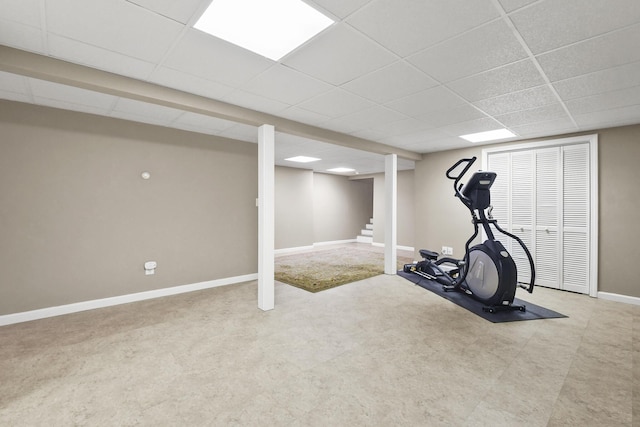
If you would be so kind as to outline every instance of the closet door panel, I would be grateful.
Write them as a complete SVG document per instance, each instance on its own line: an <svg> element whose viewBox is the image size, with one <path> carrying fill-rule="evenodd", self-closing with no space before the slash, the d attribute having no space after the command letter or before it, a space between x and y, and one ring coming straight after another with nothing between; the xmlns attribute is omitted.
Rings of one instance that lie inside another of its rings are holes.
<svg viewBox="0 0 640 427"><path fill-rule="evenodd" d="M509 229L509 209L510 187L510 171L509 169L510 157L509 153L493 154L488 157L488 170L496 173L497 176L491 188L491 205L493 206L492 215L504 229Z"/></svg>
<svg viewBox="0 0 640 427"><path fill-rule="evenodd" d="M563 147L563 186L564 190L563 205L563 238L562 245L563 261L563 289L584 293L589 293L589 263L590 255L589 244L590 238L589 233L590 215L589 208L590 204L589 147L585 144Z"/></svg>
<svg viewBox="0 0 640 427"><path fill-rule="evenodd" d="M535 150L536 164L536 179L535 192L536 196L535 235L535 263L537 267L537 284L548 287L560 288L561 274L561 265L558 261L560 257L560 247L559 234L561 185L560 184L560 147Z"/></svg>
<svg viewBox="0 0 640 427"><path fill-rule="evenodd" d="M535 158L533 152L529 151L511 153L511 165L510 169L511 181L511 197L510 204L511 232L519 237L531 251L535 254L534 227L534 188L535 184L534 177L534 164ZM505 237L510 243L509 250L516 264L518 275L518 281L528 283L530 279L530 269L528 259L524 251L519 244Z"/></svg>
<svg viewBox="0 0 640 427"><path fill-rule="evenodd" d="M535 255L536 277L536 284L542 286L558 289L561 289L560 276L561 266L558 259L559 254L558 231L536 230L536 251Z"/></svg>

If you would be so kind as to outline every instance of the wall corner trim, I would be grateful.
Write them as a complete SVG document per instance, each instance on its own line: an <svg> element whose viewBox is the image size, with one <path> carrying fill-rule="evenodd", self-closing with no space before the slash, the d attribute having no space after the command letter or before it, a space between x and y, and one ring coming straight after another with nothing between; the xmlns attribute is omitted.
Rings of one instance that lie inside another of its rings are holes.
<svg viewBox="0 0 640 427"><path fill-rule="evenodd" d="M597 294L597 298L607 300L618 302L635 305L640 305L640 298L631 296L599 291Z"/></svg>
<svg viewBox="0 0 640 427"><path fill-rule="evenodd" d="M64 305L5 315L0 315L0 326L4 326L68 314L135 302L190 292L256 280L258 277L257 273L250 274L172 287L137 293L75 303Z"/></svg>

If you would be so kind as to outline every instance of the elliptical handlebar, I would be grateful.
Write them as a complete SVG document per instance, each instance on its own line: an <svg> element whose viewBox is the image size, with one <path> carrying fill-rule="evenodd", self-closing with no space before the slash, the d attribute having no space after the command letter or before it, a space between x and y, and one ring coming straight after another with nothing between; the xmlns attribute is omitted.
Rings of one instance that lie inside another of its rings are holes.
<svg viewBox="0 0 640 427"><path fill-rule="evenodd" d="M459 191L463 186L458 184L461 179L471 167L478 158L474 156L470 158L464 158L459 160L452 166L446 171L446 177L454 181L453 186L454 186L455 196L459 198L465 205L471 209L471 201ZM465 162L466 164L462 170L457 176L453 176L452 172Z"/></svg>
<svg viewBox="0 0 640 427"><path fill-rule="evenodd" d="M461 159L448 169L446 173L447 178L451 179L457 182L461 179L463 175L464 175L477 159L475 156L474 157ZM452 176L451 172L452 173L457 167L466 162L467 164L463 170L456 176Z"/></svg>

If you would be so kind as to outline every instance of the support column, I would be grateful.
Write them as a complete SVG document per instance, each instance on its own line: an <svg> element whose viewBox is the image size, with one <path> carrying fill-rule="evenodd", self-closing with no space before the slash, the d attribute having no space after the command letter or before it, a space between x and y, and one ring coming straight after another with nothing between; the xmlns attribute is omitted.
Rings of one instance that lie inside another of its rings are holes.
<svg viewBox="0 0 640 427"><path fill-rule="evenodd" d="M274 278L275 248L275 194L274 190L275 184L275 131L274 126L265 124L259 127L258 144L258 230L258 307L266 311L274 308L275 300Z"/></svg>
<svg viewBox="0 0 640 427"><path fill-rule="evenodd" d="M385 156L385 226L384 259L384 270L385 274L397 274L397 154L389 154Z"/></svg>

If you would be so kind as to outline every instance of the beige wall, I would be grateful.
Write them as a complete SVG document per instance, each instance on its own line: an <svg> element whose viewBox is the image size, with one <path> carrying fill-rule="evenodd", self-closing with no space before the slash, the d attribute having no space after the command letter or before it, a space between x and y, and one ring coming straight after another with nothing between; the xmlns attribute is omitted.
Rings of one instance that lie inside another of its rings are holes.
<svg viewBox="0 0 640 427"><path fill-rule="evenodd" d="M399 171L397 178L397 244L401 246L414 247L414 226L415 204L414 199L422 196L415 193L415 189L420 187L414 187L414 171ZM385 235L385 181L384 174L376 174L374 177L374 243L378 243L383 244Z"/></svg>
<svg viewBox="0 0 640 427"><path fill-rule="evenodd" d="M275 172L275 248L278 249L311 246L314 242L314 171L294 168L276 167Z"/></svg>
<svg viewBox="0 0 640 427"><path fill-rule="evenodd" d="M284 249L308 246L318 243L355 239L372 214L373 200L373 180L350 180L344 176L325 174L302 169L277 166L276 170L275 195L275 249Z"/></svg>
<svg viewBox="0 0 640 427"><path fill-rule="evenodd" d="M640 258L640 227L637 221L640 204L638 185L640 181L640 125L592 131L584 134L598 134L599 142L599 276L598 291L640 297L637 275L631 265ZM416 198L415 210L416 218L416 249L425 248L440 250L443 245L452 246L456 257L462 256L466 239L473 230L467 209L453 196L452 183L444 175L447 168L460 158L474 156L481 158L482 146L467 149L425 154L423 161L416 162L415 184L421 195ZM573 135L563 135L546 139L555 139Z"/></svg>
<svg viewBox="0 0 640 427"><path fill-rule="evenodd" d="M257 273L257 145L249 143L230 142L203 135L107 118L5 101L0 101L0 294L0 315L248 274ZM156 275L144 276L143 263L148 260L158 261ZM152 173L149 181L141 178L143 170Z"/></svg>
<svg viewBox="0 0 640 427"><path fill-rule="evenodd" d="M599 185L600 189L599 234L599 291L608 292L631 296L640 297L640 285L638 274L633 266L640 258L640 192L639 188L640 182L640 125L599 130Z"/></svg>
<svg viewBox="0 0 640 427"><path fill-rule="evenodd" d="M350 180L343 176L319 173L314 173L314 241L318 243L352 239L356 237L372 215L373 203L373 188L370 180Z"/></svg>

